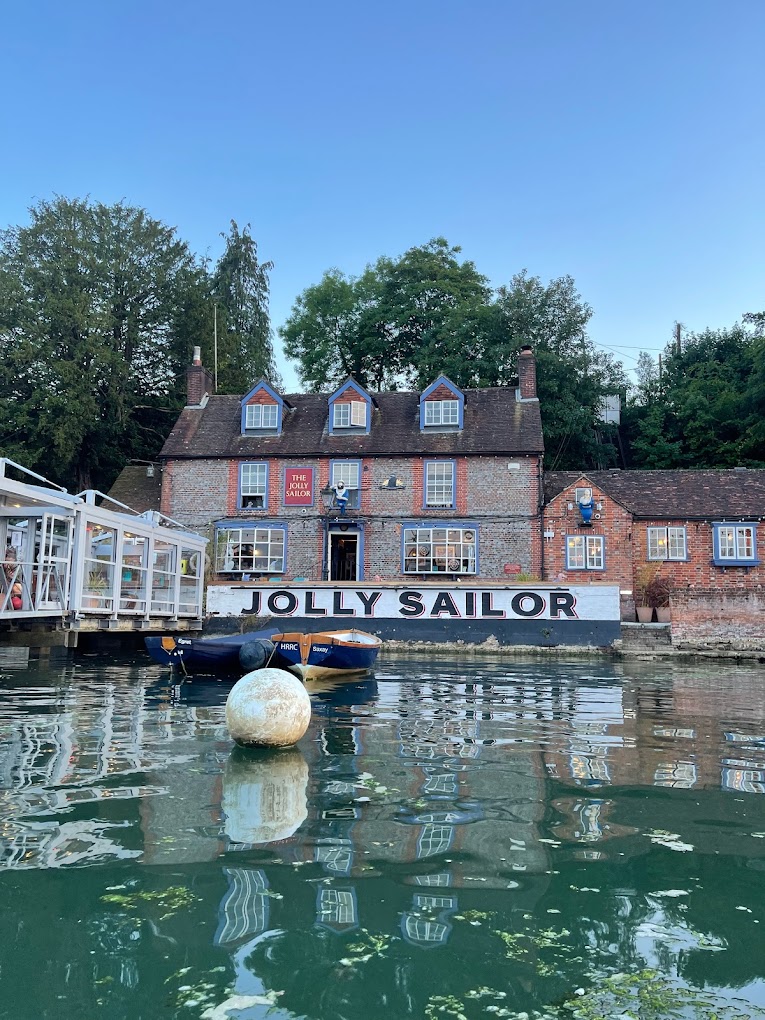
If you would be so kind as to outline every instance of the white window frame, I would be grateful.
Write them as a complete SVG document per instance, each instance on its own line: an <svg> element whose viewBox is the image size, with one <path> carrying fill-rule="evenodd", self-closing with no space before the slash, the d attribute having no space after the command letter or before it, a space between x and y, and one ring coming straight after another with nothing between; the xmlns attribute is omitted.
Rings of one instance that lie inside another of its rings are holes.
<svg viewBox="0 0 765 1020"><path fill-rule="evenodd" d="M367 423L367 405L365 401L351 400L353 401L336 401L333 405L333 428L351 428L360 427L365 428Z"/></svg>
<svg viewBox="0 0 765 1020"><path fill-rule="evenodd" d="M597 535L566 535L566 570L584 570L601 571L605 570L605 537ZM572 551L572 546L576 547L576 553Z"/></svg>
<svg viewBox="0 0 765 1020"><path fill-rule="evenodd" d="M685 561L687 557L687 536L685 527L675 527L653 526L647 528L647 559L655 561Z"/></svg>
<svg viewBox="0 0 765 1020"><path fill-rule="evenodd" d="M418 574L443 573L476 575L477 571L478 549L478 534L474 526L447 526L431 527L405 526L403 530L404 548L403 574Z"/></svg>
<svg viewBox="0 0 765 1020"><path fill-rule="evenodd" d="M268 502L268 462L248 462L240 465L240 499L242 508L262 510L266 510ZM246 500L254 500L253 505L247 505Z"/></svg>
<svg viewBox="0 0 765 1020"><path fill-rule="evenodd" d="M222 527L216 529L215 569L216 573L237 574L277 574L284 573L286 569L286 529L282 526L257 525L249 527ZM256 556L256 550L261 554Z"/></svg>
<svg viewBox="0 0 765 1020"><path fill-rule="evenodd" d="M442 508L451 509L455 507L456 501L455 484L456 466L453 461L428 461L425 465L424 504L425 508Z"/></svg>
<svg viewBox="0 0 765 1020"><path fill-rule="evenodd" d="M424 400L425 414L425 426L459 425L459 402L456 398L446 400Z"/></svg>
<svg viewBox="0 0 765 1020"><path fill-rule="evenodd" d="M713 524L714 532L714 564L719 565L754 565L758 563L757 552L757 528L755 522L723 522Z"/></svg>
<svg viewBox="0 0 765 1020"><path fill-rule="evenodd" d="M278 429L278 404L247 404L245 410L245 427L247 430L266 429Z"/></svg>
<svg viewBox="0 0 765 1020"><path fill-rule="evenodd" d="M335 487L341 480L345 485L348 496L346 507L352 509L358 509L360 505L360 481L361 467L358 461L338 461L333 461L331 466L330 483L331 487Z"/></svg>

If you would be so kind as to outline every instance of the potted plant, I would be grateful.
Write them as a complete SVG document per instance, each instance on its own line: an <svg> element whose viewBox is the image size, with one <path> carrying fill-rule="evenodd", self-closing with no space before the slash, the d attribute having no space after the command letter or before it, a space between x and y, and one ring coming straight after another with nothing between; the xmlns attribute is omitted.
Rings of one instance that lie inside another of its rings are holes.
<svg viewBox="0 0 765 1020"><path fill-rule="evenodd" d="M99 570L91 570L88 574L85 588L83 592L84 599L82 604L88 608L103 608L103 604L104 594L109 586L109 580L106 574Z"/></svg>
<svg viewBox="0 0 765 1020"><path fill-rule="evenodd" d="M654 608L650 599L650 592L654 581L658 573L657 569L649 564L644 564L636 571L633 587L633 593L638 621L642 623L652 622Z"/></svg>
<svg viewBox="0 0 765 1020"><path fill-rule="evenodd" d="M669 622L670 616L670 598L673 588L673 583L670 578L657 572L650 582L647 593L649 605L655 609L657 621L661 623Z"/></svg>

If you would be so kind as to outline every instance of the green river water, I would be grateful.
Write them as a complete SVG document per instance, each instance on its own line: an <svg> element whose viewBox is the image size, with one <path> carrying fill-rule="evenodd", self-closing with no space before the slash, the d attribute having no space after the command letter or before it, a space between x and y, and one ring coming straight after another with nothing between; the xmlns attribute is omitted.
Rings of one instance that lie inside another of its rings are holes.
<svg viewBox="0 0 765 1020"><path fill-rule="evenodd" d="M142 656L26 660L24 652L5 648L0 657L0 1018L11 1020L262 1020L377 1020L459 1018L764 1017L765 1009L765 668L756 664L427 658L383 655L373 677L314 688L312 724L297 748L267 755L234 750L224 724L228 682L198 679L180 684Z"/></svg>

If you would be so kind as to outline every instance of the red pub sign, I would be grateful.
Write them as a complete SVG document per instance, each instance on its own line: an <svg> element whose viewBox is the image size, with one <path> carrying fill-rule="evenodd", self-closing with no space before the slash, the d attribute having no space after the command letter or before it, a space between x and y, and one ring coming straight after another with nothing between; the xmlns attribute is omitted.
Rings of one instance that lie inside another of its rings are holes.
<svg viewBox="0 0 765 1020"><path fill-rule="evenodd" d="M285 468L284 506L313 506L313 468Z"/></svg>

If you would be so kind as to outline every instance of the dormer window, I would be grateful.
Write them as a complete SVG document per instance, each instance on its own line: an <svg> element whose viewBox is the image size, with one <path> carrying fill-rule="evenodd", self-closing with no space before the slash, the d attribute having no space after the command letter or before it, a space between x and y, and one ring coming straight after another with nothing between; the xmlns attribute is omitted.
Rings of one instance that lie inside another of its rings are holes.
<svg viewBox="0 0 765 1020"><path fill-rule="evenodd" d="M274 404L251 404L246 406L245 427L247 430L266 429L277 429L278 425L278 405Z"/></svg>
<svg viewBox="0 0 765 1020"><path fill-rule="evenodd" d="M445 376L441 375L420 395L419 423L421 431L460 431L463 427L465 397L462 391Z"/></svg>
<svg viewBox="0 0 765 1020"><path fill-rule="evenodd" d="M282 429L283 411L286 405L284 400L265 380L261 380L242 398L241 417L241 431L242 435L264 434L279 435Z"/></svg>
<svg viewBox="0 0 765 1020"><path fill-rule="evenodd" d="M449 399L447 400L429 400L424 402L425 414L425 426L452 425L459 425L459 401L455 399Z"/></svg>
<svg viewBox="0 0 765 1020"><path fill-rule="evenodd" d="M333 406L333 428L347 428L358 427L365 428L367 424L367 406L365 402L361 401L352 401L348 403L335 402Z"/></svg>
<svg viewBox="0 0 765 1020"><path fill-rule="evenodd" d="M367 434L370 432L373 402L369 394L353 379L348 379L338 390L329 397L328 406L329 413L328 424L328 430L330 435L336 434L340 435L362 431Z"/></svg>

